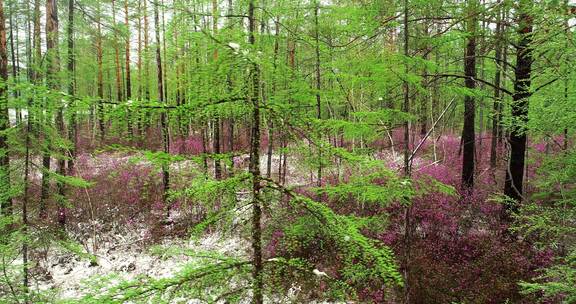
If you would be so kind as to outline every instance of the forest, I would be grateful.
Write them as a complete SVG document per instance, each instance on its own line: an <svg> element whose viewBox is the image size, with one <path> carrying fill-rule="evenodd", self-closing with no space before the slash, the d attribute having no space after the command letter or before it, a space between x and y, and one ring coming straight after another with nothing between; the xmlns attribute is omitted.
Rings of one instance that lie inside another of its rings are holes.
<svg viewBox="0 0 576 304"><path fill-rule="evenodd" d="M576 0L0 0L0 303L318 303L576 303L576 30Z"/></svg>

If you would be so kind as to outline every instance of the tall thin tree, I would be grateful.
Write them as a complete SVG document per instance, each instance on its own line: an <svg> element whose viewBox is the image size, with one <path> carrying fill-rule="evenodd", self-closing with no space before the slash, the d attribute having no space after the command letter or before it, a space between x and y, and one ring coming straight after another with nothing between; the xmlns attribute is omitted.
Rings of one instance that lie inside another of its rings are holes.
<svg viewBox="0 0 576 304"><path fill-rule="evenodd" d="M251 135L250 154L249 171L252 177L252 236L251 240L253 253L253 263L252 281L253 295L252 304L263 304L263 271L262 246L262 227L261 218L262 214L260 193L261 189L261 179L259 151L260 147L260 111L259 88L260 79L258 66L253 61L251 69L252 91L249 97L249 102L252 107L252 120ZM249 31L249 43L254 47L256 43L255 37L256 27L255 7L254 0L250 0L248 9Z"/></svg>
<svg viewBox="0 0 576 304"><path fill-rule="evenodd" d="M74 16L75 6L74 0L68 0L68 16L67 39L67 61L68 83L68 95L72 98L71 102L72 106L71 124L69 130L69 139L72 143L72 146L70 150L70 158L68 162L68 172L72 173L74 170L74 162L76 157L77 145L78 147L77 138L78 129L77 122L77 114L74 105L76 104L75 99L75 75L74 34Z"/></svg>
<svg viewBox="0 0 576 304"><path fill-rule="evenodd" d="M47 63L46 76L48 88L51 90L51 95L57 109L56 116L56 126L60 135L66 137L63 113L64 106L56 96L60 86L59 79L60 63L58 45L58 29L59 25L57 4L57 0L47 0L46 5L46 61ZM66 211L64 205L65 186L62 180L57 180L58 198L58 223L63 227L66 221ZM59 156L57 171L62 176L66 174L65 157ZM62 153L64 156L66 153Z"/></svg>
<svg viewBox="0 0 576 304"><path fill-rule="evenodd" d="M160 103L164 103L163 79L161 51L160 28L159 8L158 0L155 0L154 5L155 34L156 38L156 57L157 69L158 91L158 98ZM169 147L170 145L166 110L161 111L161 128L163 149L165 153L169 153ZM167 164L162 164L163 188L163 199L164 203L167 203L167 198L170 187L169 169Z"/></svg>
<svg viewBox="0 0 576 304"><path fill-rule="evenodd" d="M496 66L494 80L494 98L492 118L492 128L491 135L492 133L490 153L490 164L491 168L495 168L497 163L498 134L500 122L500 114L499 107L502 102L500 85L501 86L502 63L503 39L503 27L502 16L504 11L502 8L502 2L499 0L496 23L495 42L496 42L495 49L495 64Z"/></svg>
<svg viewBox="0 0 576 304"><path fill-rule="evenodd" d="M475 148L475 101L473 96L469 92L464 99L464 125L462 134L463 138L462 187L469 190L473 188L474 182ZM464 63L465 83L465 87L470 90L475 90L476 74L476 35L477 19L476 14L477 6L477 0L472 0L467 2L467 13L468 17L466 23L468 37L466 45Z"/></svg>
<svg viewBox="0 0 576 304"><path fill-rule="evenodd" d="M511 215L516 212L523 197L523 185L526 147L527 139L526 128L528 121L528 111L529 99L531 95L530 87L531 83L532 61L532 52L531 48L532 38L533 19L531 12L533 4L532 0L520 0L518 8L518 28L519 40L516 51L516 63L513 100L511 106L511 111L513 124L510 127L509 143L510 147L510 158L506 174L504 194L512 199L512 203L504 205L502 212L502 219L507 222L511 221Z"/></svg>
<svg viewBox="0 0 576 304"><path fill-rule="evenodd" d="M8 64L7 49L6 32L3 1L0 0L0 81L3 83L0 83L0 212L4 215L12 215L12 203L10 185L10 163L6 131L9 127L8 102L7 90L8 76Z"/></svg>

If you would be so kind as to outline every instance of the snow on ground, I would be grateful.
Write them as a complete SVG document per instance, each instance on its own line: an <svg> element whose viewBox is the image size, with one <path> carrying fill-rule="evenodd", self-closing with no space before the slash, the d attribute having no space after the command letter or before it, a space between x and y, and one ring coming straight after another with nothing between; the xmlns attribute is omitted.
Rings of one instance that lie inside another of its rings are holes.
<svg viewBox="0 0 576 304"><path fill-rule="evenodd" d="M90 231L78 237L86 250L97 257L97 265L92 265L88 259L79 257L69 252L52 248L48 251L45 259L40 259L36 276L37 280L36 285L40 290L50 290L56 292L56 298L79 298L84 294L83 287L85 281L96 276L103 276L115 273L126 279L132 279L140 275L144 275L156 278L170 277L178 272L184 264L192 261L193 257L185 255L177 255L164 257L159 254L154 254L142 244L148 240L148 227L136 224L130 227L115 224L112 231L94 235L90 224L86 227L77 227L83 231ZM198 239L188 240L173 238L164 239L159 245L166 247L176 247L198 252L215 251L225 255L249 258L250 254L250 245L238 235L214 232ZM296 156L289 156L287 162L287 183L291 186L300 186L309 184L311 178L315 178L314 173L310 169L298 164ZM106 161L126 162L132 155L108 154L94 157L87 156L83 167L80 171L90 168L93 175L107 166ZM292 303L301 291L299 286L293 285L287 295L280 295L265 299L267 303ZM189 161L184 161L173 164L170 169L176 171L189 170L196 165ZM276 154L272 156L272 176L277 177L280 156ZM239 221L248 217L250 208L241 208L236 216ZM260 160L261 170L264 175L267 167L267 155L262 155ZM173 209L170 222L175 222L179 220L179 212ZM200 303L195 300L190 300L184 303ZM141 164L149 161L139 160ZM251 301L246 298L246 304ZM246 200L247 196L239 199ZM245 164L238 164L240 168Z"/></svg>
<svg viewBox="0 0 576 304"><path fill-rule="evenodd" d="M128 237L115 235L116 239L125 239L127 243L107 243L96 251L98 266L92 266L88 260L79 258L70 253L59 251L53 251L49 253L47 259L41 263L46 272L43 281L38 282L38 287L42 290L57 289L59 298L75 298L81 296L83 281L97 275L103 275L117 273L128 280L140 275L146 275L156 278L162 278L169 277L179 271L184 264L191 261L192 257L179 255L165 258L151 253L133 241L140 237L136 235ZM250 248L239 237L233 236L224 237L218 233L213 233L196 240L189 241L173 239L165 240L161 245L168 247L176 246L199 252L214 251L231 256L246 256L245 248Z"/></svg>

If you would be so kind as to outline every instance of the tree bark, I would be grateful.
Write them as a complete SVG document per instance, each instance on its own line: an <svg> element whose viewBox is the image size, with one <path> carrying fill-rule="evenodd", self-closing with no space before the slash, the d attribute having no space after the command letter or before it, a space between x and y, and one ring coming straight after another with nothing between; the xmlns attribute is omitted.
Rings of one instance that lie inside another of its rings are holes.
<svg viewBox="0 0 576 304"><path fill-rule="evenodd" d="M510 159L506 176L504 194L512 199L513 203L504 205L502 215L502 219L506 222L511 222L511 215L517 211L522 198L524 172L527 137L525 128L528 121L528 113L529 99L531 96L530 88L531 82L532 58L530 46L532 40L531 36L532 32L532 17L529 12L532 6L532 0L521 0L519 6L519 21L518 34L521 36L517 46L517 61L515 71L515 76L513 100L511 107L511 111L513 123L510 128L509 142L510 146Z"/></svg>
<svg viewBox="0 0 576 304"><path fill-rule="evenodd" d="M10 196L10 160L9 158L7 138L5 131L10 127L8 111L8 101L7 90L5 85L8 80L8 66L7 47L5 21L3 6L2 0L0 0L0 78L2 82L0 86L0 188L0 213L7 216L12 215L13 211L12 200Z"/></svg>
<svg viewBox="0 0 576 304"><path fill-rule="evenodd" d="M117 39L114 40L115 61L116 83L116 89L117 101L119 102L123 100L123 89L121 71L120 57L118 43ZM112 0L112 25L115 29L116 27L116 11L115 0Z"/></svg>
<svg viewBox="0 0 576 304"><path fill-rule="evenodd" d="M132 97L131 77L130 58L130 36L129 15L129 11L128 0L125 0L124 4L125 22L126 31L125 54L125 67L126 75L125 73L126 93L126 101L128 102ZM127 112L127 127L129 139L131 141L133 137L132 116L131 110L128 107Z"/></svg>
<svg viewBox="0 0 576 304"><path fill-rule="evenodd" d="M474 182L475 148L475 98L466 94L464 101L464 123L462 135L463 149L462 176L462 189L473 190ZM465 87L470 90L475 90L476 66L476 28L477 24L476 15L477 0L473 0L468 3L468 15L471 16L467 21L467 26L468 36L464 61L465 83Z"/></svg>
<svg viewBox="0 0 576 304"><path fill-rule="evenodd" d="M259 91L259 69L256 63L252 63L251 73L252 79L252 93L249 97L249 101L252 106L252 123L250 153L249 171L252 176L252 238L253 260L252 284L253 288L253 295L252 304L263 304L263 273L262 246L261 233L262 235L261 218L262 214L260 196L260 182L261 178L259 154L260 142L260 106L258 93ZM255 42L256 19L254 15L255 7L254 0L250 0L248 9L249 29L249 43L254 46Z"/></svg>
<svg viewBox="0 0 576 304"><path fill-rule="evenodd" d="M214 175L215 179L220 180L222 177L222 168L220 159L218 154L221 154L220 141L221 136L220 131L220 118L217 112L213 122L213 153L216 154L214 160ZM213 20L212 29L213 35L217 35L218 29L218 4L217 0L212 0L212 14ZM218 53L217 44L214 45L213 58L214 62L218 62Z"/></svg>
<svg viewBox="0 0 576 304"><path fill-rule="evenodd" d="M138 30L138 40L137 45L138 43L137 54L138 59L137 63L138 75L137 73L138 83L138 99L142 99L143 85L142 86L143 81L142 76L142 15L141 17L142 10L141 5L141 1L138 1L138 20L137 24Z"/></svg>
<svg viewBox="0 0 576 304"><path fill-rule="evenodd" d="M492 169L496 168L498 158L497 156L498 140L499 134L498 134L500 122L500 114L499 108L502 101L501 96L501 89L500 91L501 80L502 50L503 52L502 39L503 28L502 17L503 11L500 7L497 13L496 29L495 38L496 42L495 51L495 64L496 68L494 80L494 102L493 106L492 129L492 133L490 153L490 165Z"/></svg>
<svg viewBox="0 0 576 304"><path fill-rule="evenodd" d="M158 0L155 0L154 5L155 32L156 40L156 55L157 69L158 91L158 98L160 103L165 103L164 97L163 76L161 52L160 27L160 22L158 4ZM169 139L167 119L167 115L165 109L161 113L161 128L163 149L165 153L169 154ZM168 164L162 164L163 190L163 203L167 205L167 199L170 186L169 181L170 181ZM167 212L171 209L167 206Z"/></svg>
<svg viewBox="0 0 576 304"><path fill-rule="evenodd" d="M46 13L47 17L46 26L46 51L47 69L46 76L48 88L53 92L50 93L56 93L59 89L59 78L58 76L60 68L58 44L58 31L59 21L58 19L57 0L47 0L46 5ZM66 212L64 203L65 187L63 181L57 181L58 201L58 222L63 229L66 222ZM60 103L59 98L53 97L57 107L56 120L56 124L58 132L61 136L65 136L65 128L63 114L64 105ZM59 157L57 171L62 176L66 174L65 157ZM64 156L66 151L62 151Z"/></svg>
<svg viewBox="0 0 576 304"><path fill-rule="evenodd" d="M403 271L404 279L404 303L410 303L411 286L410 283L410 263L411 241L411 233L412 229L411 220L411 206L406 206L404 212L404 237L403 242L404 250ZM408 120L404 124L404 167L403 169L405 178L410 178L411 174L410 145L410 125ZM409 56L409 28L408 17L409 11L408 4L408 0L404 0L403 32L403 53L407 60ZM406 78L403 81L403 112L408 113L410 112L410 99L409 92L410 87ZM408 63L405 63L404 77L407 78L409 71Z"/></svg>
<svg viewBox="0 0 576 304"><path fill-rule="evenodd" d="M321 82L320 59L320 52L319 29L319 17L318 19L319 11L319 2L316 0L314 14L315 30L314 34L315 42L315 72L316 80L315 78L316 96L316 103L317 119L322 119L321 106L321 97L320 93L321 87ZM322 150L321 145L318 146L319 152L319 159L317 175L317 185L318 187L322 186Z"/></svg>
<svg viewBox="0 0 576 304"><path fill-rule="evenodd" d="M67 35L68 53L67 60L68 82L68 94L72 97L71 104L73 105L72 110L73 112L71 116L71 124L69 132L69 139L73 144L73 145L70 151L70 158L68 162L68 170L69 174L73 174L74 170L74 162L76 157L77 145L77 119L76 110L74 109L75 101L75 70L74 43L74 0L68 0L68 20Z"/></svg>
<svg viewBox="0 0 576 304"><path fill-rule="evenodd" d="M97 92L99 99L97 107L98 107L98 115L99 133L101 141L103 141L105 136L105 127L104 106L103 102L104 96L103 69L103 56L102 41L101 18L101 9L100 4L98 4L96 21L97 25L96 49L97 57Z"/></svg>
<svg viewBox="0 0 576 304"><path fill-rule="evenodd" d="M148 0L143 0L144 6L143 4L144 18L143 16L144 22L144 51L143 49L144 55L144 79L145 77L144 84L145 97L148 101L150 99L149 80L149 58L148 54L149 50L148 48L149 36L148 38L149 32L148 12L147 5Z"/></svg>

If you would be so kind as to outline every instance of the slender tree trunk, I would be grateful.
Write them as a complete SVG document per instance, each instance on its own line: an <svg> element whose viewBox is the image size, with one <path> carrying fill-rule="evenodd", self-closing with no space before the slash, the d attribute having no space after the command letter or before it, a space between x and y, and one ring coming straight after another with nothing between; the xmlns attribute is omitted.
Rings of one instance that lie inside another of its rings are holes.
<svg viewBox="0 0 576 304"><path fill-rule="evenodd" d="M117 101L119 102L123 100L123 91L121 71L120 57L118 43L117 39L114 40L115 61L116 83L116 89ZM116 27L116 11L115 0L112 0L112 25L115 29ZM116 37L116 33L114 36Z"/></svg>
<svg viewBox="0 0 576 304"><path fill-rule="evenodd" d="M28 99L28 116L26 128L25 153L24 172L24 184L22 206L22 232L24 236L27 236L28 228L28 213L30 177L30 134L32 131L32 124L33 122L30 115L30 110L32 106L31 99ZM29 303L28 296L29 277L28 264L28 243L26 238L24 237L22 247L23 269L23 281L25 296L25 303Z"/></svg>
<svg viewBox="0 0 576 304"><path fill-rule="evenodd" d="M143 6L144 14L144 51L144 79L145 97L148 101L150 99L149 80L150 79L149 74L149 51L148 45L149 39L149 26L148 17L147 0L142 0L144 4Z"/></svg>
<svg viewBox="0 0 576 304"><path fill-rule="evenodd" d="M316 80L315 78L316 96L316 103L317 119L322 119L321 106L321 97L320 93L321 87L321 82L320 59L320 52L319 29L319 2L316 0L314 13L315 31L314 33L315 37L315 72ZM319 152L319 159L317 175L317 186L322 186L322 149L321 145L318 146Z"/></svg>
<svg viewBox="0 0 576 304"><path fill-rule="evenodd" d="M271 178L272 172L272 158L273 154L274 134L274 126L273 122L271 118L269 118L268 129L267 166L266 174L267 178ZM274 44L273 67L274 75L277 75L277 61L279 50L279 22L276 18L275 23L275 37ZM272 91L276 92L277 88L277 84L276 77L274 76L272 86ZM280 176L277 177L280 178Z"/></svg>
<svg viewBox="0 0 576 304"><path fill-rule="evenodd" d="M50 149L50 141L46 134L43 134L42 130L38 128L39 135L44 137L44 141L42 151L42 169L41 190L39 206L39 214L40 218L45 218L47 214L46 203L49 193L49 173L51 165L49 149ZM35 0L34 17L34 34L35 62L35 71L34 75L35 83L38 84L41 77L41 64L42 60L41 47L40 14L40 0ZM46 114L47 116L50 114L48 110Z"/></svg>
<svg viewBox="0 0 576 304"><path fill-rule="evenodd" d="M213 122L213 154L221 154L220 143L220 136L221 138L220 129L220 118L217 112ZM217 35L218 29L218 4L217 0L212 0L212 14L213 20L212 29L213 35ZM219 155L215 155L214 162L214 173L215 179L220 180L222 177L222 168L220 160ZM213 58L214 62L218 62L218 51L216 43L214 46Z"/></svg>
<svg viewBox="0 0 576 304"><path fill-rule="evenodd" d="M288 168L287 163L288 156L286 150L288 146L288 134L282 131L280 136L282 143L281 142L282 149L281 156L281 160L278 167L280 177L279 178L281 184L283 185L286 183L287 169ZM289 33L287 41L287 57L288 65L290 68L290 79L291 81L295 80L296 60L296 40ZM292 103L291 98L287 102Z"/></svg>
<svg viewBox="0 0 576 304"><path fill-rule="evenodd" d="M164 94L162 66L160 31L160 22L158 4L158 0L155 0L154 5L155 32L156 38L156 55L157 69L158 91L158 98L160 103L165 103ZM161 112L162 143L164 152L168 154L170 145L166 109ZM167 198L170 187L169 168L167 164L162 164L163 188L163 200L164 204L167 204ZM169 215L170 208L167 206L167 211Z"/></svg>
<svg viewBox="0 0 576 304"><path fill-rule="evenodd" d="M8 101L7 90L5 85L8 80L8 68L7 47L5 21L3 6L3 1L0 0L0 80L2 81L2 85L0 85L0 211L2 215L8 216L12 215L13 211L12 200L10 196L10 189L11 185L10 178L10 164L7 139L5 132L10 126L8 111Z"/></svg>
<svg viewBox="0 0 576 304"><path fill-rule="evenodd" d="M174 31L174 43L176 47L174 59L174 62L176 66L175 70L176 76L176 88L175 92L176 96L175 95L176 106L179 107L182 105L182 95L183 97L182 91L183 83L185 80L181 78L183 67L182 69L182 64L179 57L180 53L178 31L176 28ZM178 111L176 115L177 124L177 128L178 134L183 141L185 138L185 130L183 129L182 118L182 114Z"/></svg>
<svg viewBox="0 0 576 304"><path fill-rule="evenodd" d="M55 93L59 90L59 79L58 75L60 69L58 43L58 25L59 27L57 4L57 0L47 0L46 7L46 13L47 17L46 26L46 51L47 67L46 78L49 89ZM66 221L66 213L64 201L65 189L65 184L61 181L57 181L58 199L58 223L64 228ZM64 123L63 112L64 105L60 103L59 98L54 97L54 101L57 103L56 124L58 132L61 136L66 136ZM65 157L59 157L57 171L62 176L66 174ZM66 155L65 151L63 151L62 155Z"/></svg>
<svg viewBox="0 0 576 304"><path fill-rule="evenodd" d="M506 34L507 23L509 22L509 10L504 5L503 7L501 32L502 36L502 63L500 67L502 69L501 84L501 88L506 88L506 78L508 67L508 47L509 43L508 38ZM498 145L502 146L504 140L505 134L506 136L504 127L501 122L498 126L497 135L498 133ZM498 105L497 115L499 116L500 120L502 120L505 104L505 97L507 96L501 94L501 101Z"/></svg>
<svg viewBox="0 0 576 304"><path fill-rule="evenodd" d="M19 68L18 47L18 23L17 25L18 18L14 19L13 16L16 9L14 6L15 1L10 1L9 25L10 29L10 44L12 67L12 75L15 82L18 83ZM16 122L19 123L19 108L16 108ZM13 93L13 97L18 97L19 93L16 88ZM16 40L16 46L14 45Z"/></svg>
<svg viewBox="0 0 576 304"><path fill-rule="evenodd" d="M49 89L55 91L58 89L57 84L57 75L58 55L56 47L57 47L58 35L57 29L58 25L57 12L53 6L57 4L52 0L48 0L46 4L46 52L45 59L47 68L46 69L46 81ZM40 217L45 218L47 214L46 200L48 199L49 194L50 182L49 173L51 165L51 159L50 150L52 147L52 141L47 133L44 133L43 169L41 187L40 210ZM52 123L52 114L50 110L48 110L44 118L47 123ZM59 130L60 126L59 122L60 116L57 112L56 123ZM58 112L60 111L60 106L57 104ZM57 165L61 165L59 161Z"/></svg>
<svg viewBox="0 0 576 304"><path fill-rule="evenodd" d="M498 131L500 123L500 113L499 108L501 101L501 92L500 88L501 82L502 48L502 15L503 11L500 7L497 13L497 20L495 38L496 38L495 55L495 64L496 68L494 80L494 102L493 107L492 128L492 132L490 154L490 165L492 169L496 168L497 162L497 147Z"/></svg>
<svg viewBox="0 0 576 304"><path fill-rule="evenodd" d="M528 121L528 102L531 95L530 89L531 81L532 57L530 48L532 29L532 16L529 14L532 6L532 0L521 0L519 4L519 23L518 32L520 39L517 46L515 76L513 100L511 107L512 118L515 123L510 128L509 142L510 146L510 159L506 176L504 194L512 199L514 203L504 205L502 215L502 219L506 222L511 222L511 215L517 211L522 198L526 146L527 138L525 128Z"/></svg>
<svg viewBox="0 0 576 304"><path fill-rule="evenodd" d="M474 97L466 94L464 102L465 106L464 112L463 143L462 183L462 189L473 190L474 182L475 148L475 102ZM476 67L476 29L477 23L476 16L477 0L473 0L468 3L467 15L471 16L467 21L467 30L469 35L466 47L464 63L465 81L466 88L471 90L475 89Z"/></svg>
<svg viewBox="0 0 576 304"><path fill-rule="evenodd" d="M137 73L138 81L138 99L142 99L143 91L142 67L142 15L141 17L142 12L141 1L138 1L138 20L137 24L138 30L138 44L137 55L138 59L137 63L138 75Z"/></svg>
<svg viewBox="0 0 576 304"><path fill-rule="evenodd" d="M570 27L570 18L576 15L576 9L570 7L569 0L564 1L565 12L567 12L566 18L564 24L566 37L565 42L565 46L568 50L570 40L569 38L572 34ZM571 71L568 64L563 65L567 68L565 72L566 73L564 81L564 99L567 105L569 100L568 97L569 78L570 78ZM568 149L568 140L569 142L568 133L568 128L564 128L563 133L563 145L562 150L567 151Z"/></svg>
<svg viewBox="0 0 576 304"><path fill-rule="evenodd" d="M101 18L101 9L100 4L98 4L96 21L97 25L96 49L97 57L97 91L99 99L98 104L98 116L99 132L100 140L103 141L105 136L105 128L104 105L104 94L103 71L103 50L102 41Z"/></svg>
<svg viewBox="0 0 576 304"><path fill-rule="evenodd" d="M411 233L412 229L411 218L411 206L407 206L405 209L404 220L404 259L403 263L404 271L404 303L410 303L411 286L410 283L410 265L411 243ZM410 144L410 126L408 120L404 124L404 176L409 179L411 175ZM404 43L403 48L403 53L406 58L409 57L409 28L408 17L409 11L408 4L408 0L404 0L403 31L404 29L403 37ZM403 104L403 112L410 113L410 93L408 80L404 79L403 84L404 97ZM405 65L405 76L406 78L409 72L408 62Z"/></svg>
<svg viewBox="0 0 576 304"><path fill-rule="evenodd" d="M131 75L130 60L130 36L129 15L129 11L128 0L125 0L124 5L125 19L126 35L125 40L126 38L125 47L125 67L126 75L125 73L126 81L125 79L126 87L126 97L127 103L132 97ZM132 123L132 114L130 109L127 109L127 126L129 139L131 142L134 135Z"/></svg>
<svg viewBox="0 0 576 304"><path fill-rule="evenodd" d="M208 164L207 157L208 149L208 145L207 141L208 141L207 135L208 131L206 126L204 126L201 131L202 147L202 153L203 169L203 173L207 178L208 170Z"/></svg>
<svg viewBox="0 0 576 304"><path fill-rule="evenodd" d="M68 171L71 176L74 171L74 165L78 143L77 142L77 116L76 111L74 108L76 103L75 100L75 70L74 43L74 0L68 0L68 23L67 32L68 56L67 60L68 82L68 94L72 97L71 104L73 105L72 109L71 122L69 133L69 139L73 144L73 145L70 151L70 158L68 162Z"/></svg>
<svg viewBox="0 0 576 304"><path fill-rule="evenodd" d="M165 9L164 0L161 0L162 10L162 15L161 19L162 25L162 34L163 56L164 65L163 70L163 78L164 82L163 89L164 97L164 101L168 102L168 93L169 89L167 73L168 72L168 68L166 40L165 19Z"/></svg>
<svg viewBox="0 0 576 304"><path fill-rule="evenodd" d="M263 270L261 233L262 233L261 221L262 209L261 211L260 190L261 189L260 182L261 178L259 154L260 144L260 103L258 94L259 90L259 67L253 62L251 74L252 82L252 93L249 97L249 101L252 106L252 123L250 153L250 159L249 170L252 176L252 238L253 260L253 271L252 275L253 295L252 304L263 304ZM254 46L255 43L256 19L254 15L255 7L254 0L250 0L248 9L249 29L249 43Z"/></svg>
<svg viewBox="0 0 576 304"><path fill-rule="evenodd" d="M41 53L41 46L40 23L40 0L34 0L33 26L33 48L34 56L33 67L32 72L33 70L32 78L37 81L40 77L40 64L42 56Z"/></svg>

